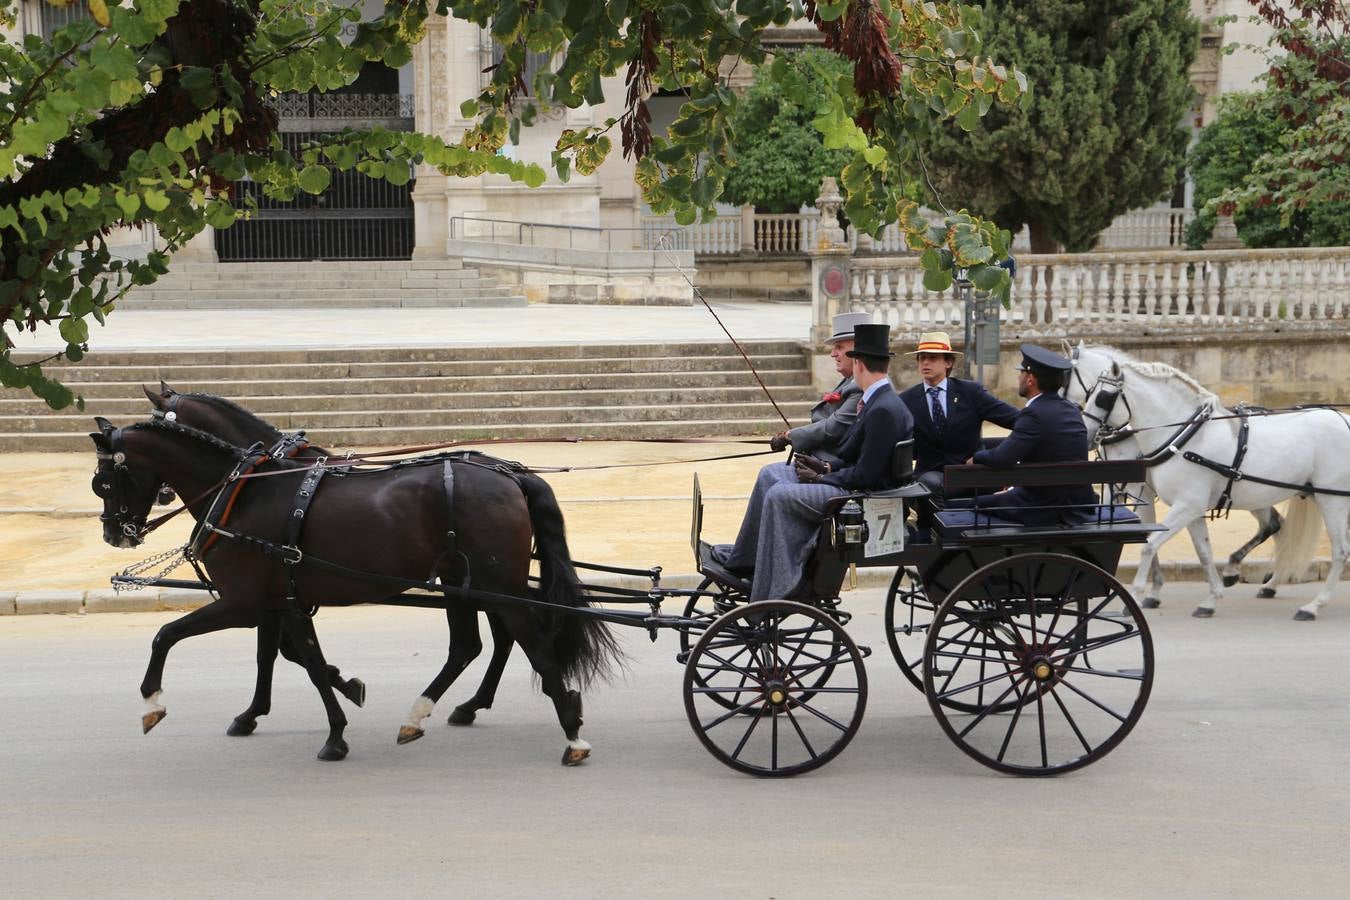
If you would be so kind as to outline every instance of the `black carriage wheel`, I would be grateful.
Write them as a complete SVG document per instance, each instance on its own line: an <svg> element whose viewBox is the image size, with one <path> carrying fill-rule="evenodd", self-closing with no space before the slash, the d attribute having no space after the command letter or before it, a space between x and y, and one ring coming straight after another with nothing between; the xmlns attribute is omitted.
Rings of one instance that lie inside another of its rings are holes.
<svg viewBox="0 0 1350 900"><path fill-rule="evenodd" d="M700 635L716 620L732 610L749 602L747 597L735 589L729 588L706 577L698 588L698 594L691 596L685 606L684 617L697 623L678 629L681 651L680 660L687 660L690 650ZM708 697L728 710L740 708L744 704L740 694L746 687L746 682L730 686L734 689L728 694L709 692ZM834 670L834 665L825 665L814 672L809 687L822 687L829 679ZM743 648L726 663L733 665L743 665L746 661L747 650ZM707 681L699 681L698 688L708 688ZM840 648L836 643L832 654L837 654Z"/></svg>
<svg viewBox="0 0 1350 900"><path fill-rule="evenodd" d="M712 623L695 645L686 664L683 689L687 714L695 734L713 756L735 770L761 776L791 776L818 768L838 755L855 735L861 723L867 699L867 684L862 652L833 617L818 608L788 601L766 601L738 607ZM832 673L828 687L816 684L817 676L828 667ZM735 697L737 704L728 710L725 700Z"/></svg>
<svg viewBox="0 0 1350 900"><path fill-rule="evenodd" d="M904 677L920 691L924 689L922 674L923 648L935 608L927 597L916 570L901 567L896 570L887 595L884 616L888 643L892 654Z"/></svg>
<svg viewBox="0 0 1350 900"><path fill-rule="evenodd" d="M924 688L932 710L947 735L969 756L998 771L1023 775L1050 775L1078 769L1108 754L1132 730L1147 703L1153 679L1153 645L1143 613L1123 585L1109 573L1075 556L1042 553L1012 556L979 568L954 588L935 613L924 652ZM950 701L969 702L978 697L977 710L954 711Z"/></svg>
<svg viewBox="0 0 1350 900"><path fill-rule="evenodd" d="M897 570L889 588L884 614L887 639L893 656L904 677L920 691L924 691L923 668L924 650L935 611L915 570L901 567ZM978 712L984 708L976 697L974 701L952 698L941 701L949 708L961 712ZM1000 712L1014 709L1019 704L1015 699L995 707L993 711ZM945 677L947 667L939 667L938 676Z"/></svg>

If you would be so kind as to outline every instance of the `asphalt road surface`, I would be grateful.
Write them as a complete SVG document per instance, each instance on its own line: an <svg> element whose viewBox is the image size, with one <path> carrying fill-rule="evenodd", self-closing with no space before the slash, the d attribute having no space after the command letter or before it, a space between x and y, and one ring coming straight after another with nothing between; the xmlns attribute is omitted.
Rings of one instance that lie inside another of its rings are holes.
<svg viewBox="0 0 1350 900"><path fill-rule="evenodd" d="M641 631L621 633L632 662L626 677L588 692L584 734L596 747L590 762L571 770L558 765L564 742L549 704L534 689L518 651L496 702L472 728L448 728L443 717L472 691L484 664L478 661L442 701L426 739L400 748L393 739L412 701L443 660L444 629L439 614L412 610L325 610L316 622L329 659L370 685L367 706L349 711L351 755L339 764L315 760L327 729L318 699L299 668L279 662L273 712L249 738L226 738L224 728L246 704L253 685L253 634L232 632L188 640L171 653L164 683L168 718L148 736L140 735L140 682L154 630L174 614L0 618L0 892L9 897L425 896L498 897L1223 896L1344 896L1350 889L1350 598L1343 592L1313 624L1290 620L1315 586L1289 588L1276 601L1256 601L1251 586L1236 587L1212 621L1189 618L1201 591L1194 585L1174 588L1164 609L1151 614L1158 660L1153 696L1139 726L1114 753L1084 770L1049 780L996 775L955 750L938 727L923 697L900 678L884 646L879 590L847 595L852 636L877 650L868 663L871 693L863 729L839 758L815 773L789 780L752 779L723 767L703 750L685 720L673 633L651 645Z"/></svg>

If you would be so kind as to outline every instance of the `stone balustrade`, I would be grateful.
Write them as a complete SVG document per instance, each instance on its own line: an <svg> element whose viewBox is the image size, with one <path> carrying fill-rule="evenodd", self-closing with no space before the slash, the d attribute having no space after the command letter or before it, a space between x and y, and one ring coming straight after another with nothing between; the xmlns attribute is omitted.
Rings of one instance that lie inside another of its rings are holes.
<svg viewBox="0 0 1350 900"><path fill-rule="evenodd" d="M1071 329L1093 324L1206 325L1279 323L1292 321L1344 319L1350 307L1350 248L1134 252L1019 256L1011 304L1002 321L1014 325ZM848 289L841 303L817 304L817 319L840 309L872 312L880 320L909 331L931 328L961 329L964 308L953 290L936 293L923 289L923 270L915 257L856 256L848 261Z"/></svg>

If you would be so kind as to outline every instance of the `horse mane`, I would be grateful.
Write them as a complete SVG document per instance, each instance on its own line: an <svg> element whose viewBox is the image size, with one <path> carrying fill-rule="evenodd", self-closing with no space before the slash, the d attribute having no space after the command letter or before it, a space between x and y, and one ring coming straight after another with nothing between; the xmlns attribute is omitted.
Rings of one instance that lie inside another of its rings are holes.
<svg viewBox="0 0 1350 900"><path fill-rule="evenodd" d="M161 418L157 418L125 426L123 430L134 431L160 430L185 436L207 445L215 449L222 450L237 458L243 458L245 451L241 448L229 443L214 435L176 422Z"/></svg>
<svg viewBox="0 0 1350 900"><path fill-rule="evenodd" d="M1103 344L1084 345L1086 349L1092 349L1100 351L1112 357L1122 367L1148 378L1164 380L1172 379L1180 382L1198 394L1202 400L1212 401L1216 406L1221 405L1219 397L1187 373L1165 363L1141 361L1126 352L1112 346Z"/></svg>
<svg viewBox="0 0 1350 900"><path fill-rule="evenodd" d="M179 394L180 396L202 401L214 403L245 417L270 430L275 439L279 440L282 436L282 432L273 425L230 399L208 393L192 392Z"/></svg>

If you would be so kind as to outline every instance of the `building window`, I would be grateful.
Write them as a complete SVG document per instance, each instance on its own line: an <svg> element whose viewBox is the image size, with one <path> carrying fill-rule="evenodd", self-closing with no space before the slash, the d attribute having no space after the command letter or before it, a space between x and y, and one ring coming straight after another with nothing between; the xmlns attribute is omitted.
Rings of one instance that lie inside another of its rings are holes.
<svg viewBox="0 0 1350 900"><path fill-rule="evenodd" d="M86 5L82 3L73 3L69 6L62 8L53 6L46 2L37 2L38 24L41 36L44 41L51 42L53 36L56 31L68 25L89 18L89 13Z"/></svg>

